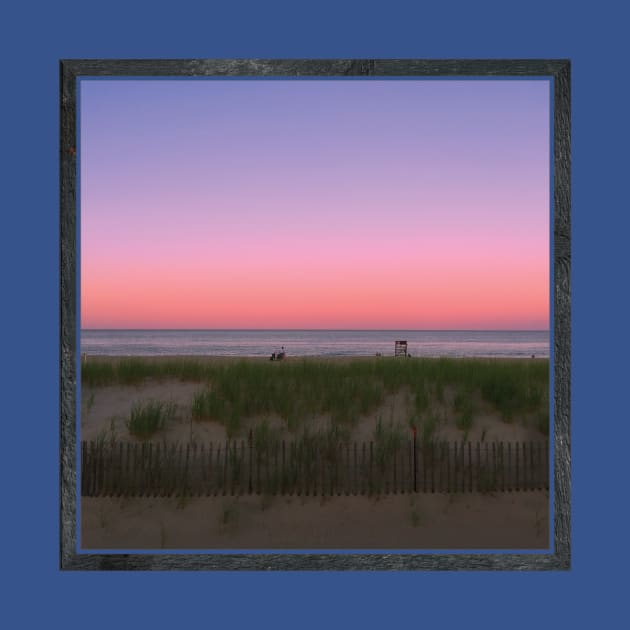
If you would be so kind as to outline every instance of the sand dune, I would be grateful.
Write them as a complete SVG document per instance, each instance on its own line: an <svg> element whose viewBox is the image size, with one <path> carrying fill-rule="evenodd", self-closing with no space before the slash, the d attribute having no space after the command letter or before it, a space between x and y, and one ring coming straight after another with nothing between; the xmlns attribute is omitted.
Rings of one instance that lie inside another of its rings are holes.
<svg viewBox="0 0 630 630"><path fill-rule="evenodd" d="M80 502L81 518L81 548L87 549L546 549L549 545L549 495L545 490L489 494L425 494L385 495L380 497L352 496L318 497L244 495L195 498L105 498L83 497ZM83 386L79 433L82 440L93 440L100 436L114 434L118 440L133 441L125 422L134 403L153 399L174 402L178 412L158 438L169 441L201 443L226 439L226 428L217 422L192 420L191 407L194 394L209 384L168 379L160 380L148 379L136 385L115 384L96 387ZM519 441L544 439L527 415L505 423L497 411L479 399L476 403L475 421L466 439L473 440ZM362 416L352 428L350 439L360 441L372 439L377 419L383 418L407 428L412 401L410 393L403 388L386 396L377 408ZM456 427L453 417L454 389L446 386L442 402L432 401L432 411L440 420L437 431L441 440L462 440L462 431ZM271 414L265 417L283 436L291 437L281 417ZM320 413L306 420L314 428L325 426L330 419ZM247 419L242 429L243 434L262 419L259 415Z"/></svg>

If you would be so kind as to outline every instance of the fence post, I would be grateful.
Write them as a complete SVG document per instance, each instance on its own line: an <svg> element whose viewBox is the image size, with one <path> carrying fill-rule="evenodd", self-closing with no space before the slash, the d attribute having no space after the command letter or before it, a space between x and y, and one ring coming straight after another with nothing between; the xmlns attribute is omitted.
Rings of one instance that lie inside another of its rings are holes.
<svg viewBox="0 0 630 630"><path fill-rule="evenodd" d="M105 466L105 496L113 496L114 480L114 476L112 471L113 463L113 450L110 446L106 451L108 462Z"/></svg>
<svg viewBox="0 0 630 630"><path fill-rule="evenodd" d="M364 441L362 444L361 477L361 494L364 495L366 491L366 485L369 489L369 485L367 484L366 475L367 470L366 467L366 444Z"/></svg>
<svg viewBox="0 0 630 630"><path fill-rule="evenodd" d="M485 468L486 486L488 486L488 490L490 485L488 480L489 476L489 451L488 444L486 441L485 446Z"/></svg>
<svg viewBox="0 0 630 630"><path fill-rule="evenodd" d="M468 492L472 492L472 446L471 442L468 442Z"/></svg>
<svg viewBox="0 0 630 630"><path fill-rule="evenodd" d="M446 493L452 493L452 482L451 459L451 444L449 440L445 440L444 444L445 454L445 467L446 471L445 488Z"/></svg>
<svg viewBox="0 0 630 630"><path fill-rule="evenodd" d="M350 493L350 443L346 442L345 444L339 444L339 448L335 451L335 470L337 473L337 484L339 488L337 492L339 494L345 494L347 497ZM344 465L344 450L346 455L346 460ZM337 457L339 457L339 461L337 462Z"/></svg>
<svg viewBox="0 0 630 630"><path fill-rule="evenodd" d="M123 476L122 489L124 496L129 496L129 480L130 472L129 474L130 466L130 443L127 441L125 451L125 462L123 468Z"/></svg>
<svg viewBox="0 0 630 630"><path fill-rule="evenodd" d="M282 454L281 459L282 463L281 468L280 487L280 491L283 496L286 492L286 463L285 442L283 438L282 443Z"/></svg>
<svg viewBox="0 0 630 630"><path fill-rule="evenodd" d="M408 493L410 489L410 481L408 473L408 468L407 464L409 449L405 447L408 445L403 443L399 448L398 451L400 475L399 489L400 493Z"/></svg>
<svg viewBox="0 0 630 630"><path fill-rule="evenodd" d="M318 453L312 441L302 446L302 456L300 459L302 493L306 496L312 495L317 497L318 491L318 477L319 473L318 458Z"/></svg>
<svg viewBox="0 0 630 630"><path fill-rule="evenodd" d="M93 477L92 484L93 488L91 496L98 496L100 489L99 480L100 462L98 454L99 454L99 445L93 441L91 444L92 457Z"/></svg>
<svg viewBox="0 0 630 630"><path fill-rule="evenodd" d="M501 492L505 492L505 449L502 441L499 444L499 461L501 468Z"/></svg>
<svg viewBox="0 0 630 630"><path fill-rule="evenodd" d="M230 480L230 495L233 496L238 494L238 488L240 476L240 462L238 454L238 443L236 439L230 441L230 447L228 452L229 456L229 466L230 472L229 476Z"/></svg>
<svg viewBox="0 0 630 630"><path fill-rule="evenodd" d="M339 496L343 493L343 488L342 486L343 482L344 460L344 448L341 442L335 452L334 483L334 487L335 493L331 492L331 497L335 494ZM333 481L331 481L331 490L333 486Z"/></svg>
<svg viewBox="0 0 630 630"><path fill-rule="evenodd" d="M238 458L237 469L238 467L237 484L237 495L241 497L244 493L245 483L244 481L245 477L245 443L243 439L241 439L240 444L240 454Z"/></svg>
<svg viewBox="0 0 630 630"><path fill-rule="evenodd" d="M436 489L436 483L435 485L436 477L436 444L433 439L431 443L430 454L430 462L431 484L431 493L435 493Z"/></svg>
<svg viewBox="0 0 630 630"><path fill-rule="evenodd" d="M532 441L530 441L530 487L533 491L537 489L537 480L538 472L537 474L536 456L536 452L535 443Z"/></svg>
<svg viewBox="0 0 630 630"><path fill-rule="evenodd" d="M116 476L115 474L116 480L115 486L116 492L116 496L120 497L124 495L123 488L123 481L124 477L123 472L123 443L121 442L117 445L116 452L116 462L115 466ZM114 444L111 445L112 451L114 450L115 446Z"/></svg>
<svg viewBox="0 0 630 630"><path fill-rule="evenodd" d="M481 460L481 454L480 443L478 440L476 443L476 457L477 461L476 484L476 490L479 491L480 487L480 482Z"/></svg>
<svg viewBox="0 0 630 630"><path fill-rule="evenodd" d="M146 496L150 497L155 496L156 483L155 482L155 462L154 464L155 457L153 451L153 442L149 442L147 456L147 469L145 475L145 490Z"/></svg>
<svg viewBox="0 0 630 630"><path fill-rule="evenodd" d="M317 481L318 477L317 453L312 442L301 445L301 456L299 460L300 473L300 480L301 494L308 496L312 494L316 497L318 488Z"/></svg>
<svg viewBox="0 0 630 630"><path fill-rule="evenodd" d="M292 496L297 493L297 485L298 481L297 470L297 462L296 447L295 440L292 440L289 446L289 460L291 464L289 467L291 474L289 486L289 494Z"/></svg>
<svg viewBox="0 0 630 630"><path fill-rule="evenodd" d="M349 441L346 444L346 464L344 478L345 495L347 496L350 495L352 490L351 485L352 485L351 480L352 477L350 473L350 458Z"/></svg>
<svg viewBox="0 0 630 630"><path fill-rule="evenodd" d="M321 493L321 496L325 496L325 466L322 466L322 452L321 445L311 443L310 449L314 453L313 460L315 465L314 466L312 478L312 495L316 496Z"/></svg>
<svg viewBox="0 0 630 630"><path fill-rule="evenodd" d="M542 490L543 486L542 460L542 449L539 440L536 444L537 457L536 458L536 486L538 490Z"/></svg>
<svg viewBox="0 0 630 630"><path fill-rule="evenodd" d="M222 495L225 496L229 493L229 480L231 475L229 475L230 461L229 463L230 447L230 442L228 438L225 443L225 447L223 453L223 476L222 491Z"/></svg>
<svg viewBox="0 0 630 630"><path fill-rule="evenodd" d="M153 496L153 494L155 483L154 476L153 453L153 444L150 442L148 445L148 453L147 472L145 476L145 492L146 496Z"/></svg>
<svg viewBox="0 0 630 630"><path fill-rule="evenodd" d="M493 492L497 492L499 488L498 475L499 475L498 468L498 443L493 441L492 446L492 469L493 471L492 480L493 478L492 485Z"/></svg>
<svg viewBox="0 0 630 630"><path fill-rule="evenodd" d="M248 477L248 492L251 496L253 489L252 477L253 467L253 431L254 430L250 429L248 439L249 458Z"/></svg>
<svg viewBox="0 0 630 630"><path fill-rule="evenodd" d="M513 487L513 483L512 462L512 455L511 442L508 442L507 446L508 448L508 491L512 491Z"/></svg>
<svg viewBox="0 0 630 630"><path fill-rule="evenodd" d="M207 472L205 463L205 444L201 443L199 447L198 460L197 467L199 479L199 485L198 496L207 496Z"/></svg>
<svg viewBox="0 0 630 630"><path fill-rule="evenodd" d="M462 492L466 492L466 478L465 455L465 442L462 441L460 451L462 482Z"/></svg>
<svg viewBox="0 0 630 630"><path fill-rule="evenodd" d="M440 442L438 446L439 446L438 451L439 451L438 458L440 477L438 481L437 490L439 492L444 492L444 479L446 476L444 473L444 442Z"/></svg>
<svg viewBox="0 0 630 630"><path fill-rule="evenodd" d="M530 481L531 471L529 467L529 450L527 444L524 440L522 443L522 457L523 465L522 463L523 473L523 490L528 491L530 488Z"/></svg>
<svg viewBox="0 0 630 630"><path fill-rule="evenodd" d="M197 447L196 443L189 441L187 446L190 448L190 458L188 464L188 481L187 485L188 489L188 493L190 497L197 496L198 478L197 474L196 459Z"/></svg>
<svg viewBox="0 0 630 630"><path fill-rule="evenodd" d="M450 493L452 489L451 482L451 446L449 441L445 442L446 454L446 471L447 473L446 478L446 482L447 492Z"/></svg>
<svg viewBox="0 0 630 630"><path fill-rule="evenodd" d="M152 442L143 443L143 455L142 478L142 496L150 496L152 464Z"/></svg>
<svg viewBox="0 0 630 630"><path fill-rule="evenodd" d="M263 462L264 472L263 488L262 493L264 494L269 491L270 479L270 454L269 443L267 442L264 448L264 458Z"/></svg>
<svg viewBox="0 0 630 630"><path fill-rule="evenodd" d="M302 481L303 471L302 473L303 464L302 460L304 447L303 444L303 440L301 444L294 438L294 451L295 457L294 461L295 471L295 493L298 497L302 495Z"/></svg>
<svg viewBox="0 0 630 630"><path fill-rule="evenodd" d="M355 496L359 493L358 484L357 456L357 444L354 440L353 447L353 464L354 468L353 475L353 495Z"/></svg>
<svg viewBox="0 0 630 630"><path fill-rule="evenodd" d="M166 445L164 445L164 455L162 451L160 444L158 442L156 452L156 459L158 463L158 487L157 496L164 496L165 494L164 487L165 489L165 465Z"/></svg>
<svg viewBox="0 0 630 630"><path fill-rule="evenodd" d="M398 455L399 454L395 451L394 451L392 459L395 461L393 461L394 467L393 465L392 486L392 490L393 494L397 494L398 478L397 480L398 475L395 473L399 472L395 469L397 468L396 463L396 455Z"/></svg>
<svg viewBox="0 0 630 630"><path fill-rule="evenodd" d="M179 489L183 486L182 477L182 472L183 448L182 444L179 444L177 459L177 464L174 477L175 478L174 489L174 495L178 496Z"/></svg>
<svg viewBox="0 0 630 630"><path fill-rule="evenodd" d="M372 491L374 490L373 471L373 443L374 442L370 441L370 445L369 452L370 450L369 463L369 490Z"/></svg>
<svg viewBox="0 0 630 630"><path fill-rule="evenodd" d="M159 442L158 442L155 448L155 477L156 481L155 492L155 496L158 497L162 496L164 489L164 463L162 460L162 449Z"/></svg>
<svg viewBox="0 0 630 630"><path fill-rule="evenodd" d="M431 489L430 480L430 469L431 465L430 452L432 444L430 443L424 444L422 449L423 467L423 491L426 493L430 493Z"/></svg>
<svg viewBox="0 0 630 630"><path fill-rule="evenodd" d="M208 469L210 477L210 481L208 485L208 496L216 496L217 480L217 476L216 463L214 463L214 443L210 441L208 451Z"/></svg>
<svg viewBox="0 0 630 630"><path fill-rule="evenodd" d="M273 495L278 494L279 490L279 486L278 482L279 476L279 444L276 440L272 446L274 455L274 473L272 476L271 490Z"/></svg>
<svg viewBox="0 0 630 630"><path fill-rule="evenodd" d="M187 496L189 489L189 470L190 448L190 443L187 444L186 453L184 471L182 481L182 496Z"/></svg>
<svg viewBox="0 0 630 630"><path fill-rule="evenodd" d="M137 479L138 457L138 443L134 443L132 451L132 466L131 485L131 489L130 496L136 496L137 492Z"/></svg>
<svg viewBox="0 0 630 630"><path fill-rule="evenodd" d="M437 493L441 492L443 474L442 467L442 443L439 442L435 444L435 452L436 462L435 466L436 470L436 475L435 490Z"/></svg>
<svg viewBox="0 0 630 630"><path fill-rule="evenodd" d="M459 477L459 464L457 443L455 440L453 443L453 490L456 494L459 490L459 483L458 485Z"/></svg>
<svg viewBox="0 0 630 630"><path fill-rule="evenodd" d="M515 442L515 479L516 477L515 484L515 490L518 491L520 490L519 461L519 442Z"/></svg>
<svg viewBox="0 0 630 630"><path fill-rule="evenodd" d="M146 448L146 444L143 442L139 444L139 455L137 467L136 488L136 496L143 496L145 489Z"/></svg>
<svg viewBox="0 0 630 630"><path fill-rule="evenodd" d="M413 490L415 494L417 491L417 444L416 429L414 426L413 433Z"/></svg>
<svg viewBox="0 0 630 630"><path fill-rule="evenodd" d="M443 463L443 455L444 451L443 446L443 442L438 442L436 445L437 471L436 486L436 492L441 493L443 490L443 482L444 478Z"/></svg>
<svg viewBox="0 0 630 630"><path fill-rule="evenodd" d="M92 471L91 479L92 491L89 495L94 497L98 496L98 445L94 442L90 442L90 450L92 455L91 459L92 459L91 465Z"/></svg>
<svg viewBox="0 0 630 630"><path fill-rule="evenodd" d="M215 460L216 481L215 484L215 496L219 495L222 490L224 484L223 477L222 450L222 444L218 442Z"/></svg>

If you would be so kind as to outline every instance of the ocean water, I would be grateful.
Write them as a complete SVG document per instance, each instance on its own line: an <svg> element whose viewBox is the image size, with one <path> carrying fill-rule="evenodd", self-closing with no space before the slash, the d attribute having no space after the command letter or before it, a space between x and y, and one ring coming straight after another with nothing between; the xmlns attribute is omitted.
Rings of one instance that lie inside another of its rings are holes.
<svg viewBox="0 0 630 630"><path fill-rule="evenodd" d="M82 354L108 356L166 356L170 355L211 356L269 356L283 346L288 356L373 356L379 353L385 356L394 355L395 340L407 340L409 355L421 357L549 357L550 336L548 331L432 331L388 330L82 330L80 344Z"/></svg>

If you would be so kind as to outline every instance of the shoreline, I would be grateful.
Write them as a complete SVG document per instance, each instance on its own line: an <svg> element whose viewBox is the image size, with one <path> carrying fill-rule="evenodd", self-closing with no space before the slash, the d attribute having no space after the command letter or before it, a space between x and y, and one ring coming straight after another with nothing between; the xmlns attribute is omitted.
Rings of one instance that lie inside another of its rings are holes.
<svg viewBox="0 0 630 630"><path fill-rule="evenodd" d="M305 360L310 361L351 361L382 360L395 359L399 360L460 361L550 361L550 356L495 356L491 355L479 356L435 356L423 355L403 357L396 357L392 355L289 355L277 363ZM198 354L163 354L159 355L143 354L112 355L108 354L94 354L80 353L81 361L98 361L105 362L109 361L138 360L148 361L189 360L202 362L215 361L261 361L270 362L270 355L220 355Z"/></svg>

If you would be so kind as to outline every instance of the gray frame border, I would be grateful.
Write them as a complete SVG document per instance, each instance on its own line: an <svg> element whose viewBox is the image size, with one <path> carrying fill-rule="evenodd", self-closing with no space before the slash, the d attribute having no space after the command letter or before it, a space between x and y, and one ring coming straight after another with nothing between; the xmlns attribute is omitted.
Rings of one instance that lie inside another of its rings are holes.
<svg viewBox="0 0 630 630"><path fill-rule="evenodd" d="M178 59L92 60L60 60L60 452L60 569L66 570L467 570L570 570L571 521L570 376L571 372L570 277L570 207L571 203L570 168L570 60L519 59L451 60L365 59L358 60L224 59L195 60ZM76 159L77 87L80 77L117 77L253 77L463 77L476 76L499 77L547 77L553 80L553 289L554 481L554 545L551 553L470 554L396 553L375 554L355 553L253 553L207 554L181 553L165 554L123 553L101 554L77 553L76 518L76 438L77 366L76 362L77 168Z"/></svg>

